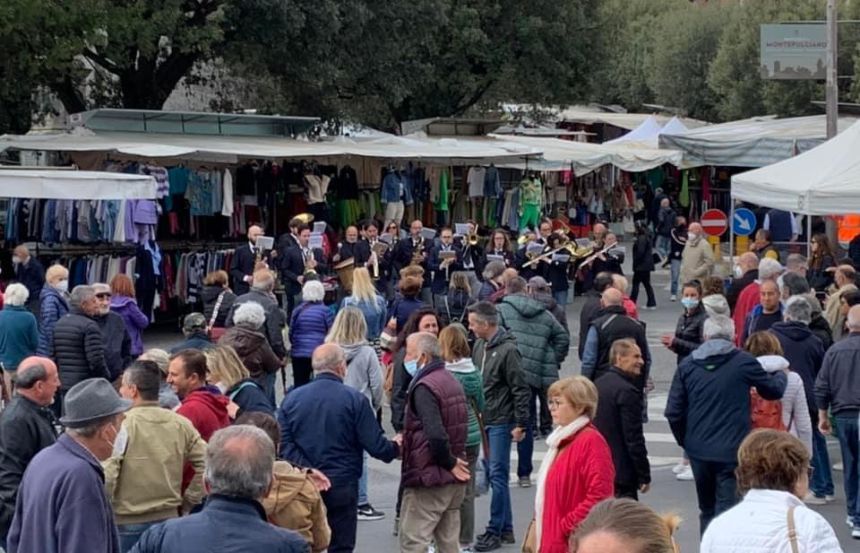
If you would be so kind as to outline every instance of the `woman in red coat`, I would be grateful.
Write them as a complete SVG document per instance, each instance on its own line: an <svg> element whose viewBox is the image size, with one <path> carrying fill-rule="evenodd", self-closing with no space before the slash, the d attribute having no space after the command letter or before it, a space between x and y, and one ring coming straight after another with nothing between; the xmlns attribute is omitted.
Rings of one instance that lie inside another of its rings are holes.
<svg viewBox="0 0 860 553"><path fill-rule="evenodd" d="M538 553L567 553L569 536L586 517L593 506L602 500L613 496L614 468L610 450L604 438L591 423L596 411L598 394L594 384L584 376L567 377L556 382L548 390L549 408L556 428L547 439L549 449L540 468L535 503L535 542Z"/></svg>

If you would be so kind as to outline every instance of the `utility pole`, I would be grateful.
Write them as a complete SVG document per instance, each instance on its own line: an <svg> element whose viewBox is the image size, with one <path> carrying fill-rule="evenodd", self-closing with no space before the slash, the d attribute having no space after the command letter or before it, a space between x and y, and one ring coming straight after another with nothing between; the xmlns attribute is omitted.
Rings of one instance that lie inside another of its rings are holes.
<svg viewBox="0 0 860 553"><path fill-rule="evenodd" d="M837 134L838 108L837 64L838 54L838 43L837 0L827 0L827 11L826 18L827 34L826 65L826 127L828 140Z"/></svg>

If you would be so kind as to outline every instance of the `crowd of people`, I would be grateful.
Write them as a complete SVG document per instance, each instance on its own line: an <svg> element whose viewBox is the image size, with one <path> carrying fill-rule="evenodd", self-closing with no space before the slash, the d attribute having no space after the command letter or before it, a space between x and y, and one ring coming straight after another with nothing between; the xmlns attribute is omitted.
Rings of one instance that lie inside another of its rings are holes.
<svg viewBox="0 0 860 553"><path fill-rule="evenodd" d="M206 275L201 309L182 318L182 339L167 349L145 349L141 334L149 322L136 305L133 281L125 275L68 290L68 270L57 264L44 271L25 250L16 249L21 279L6 288L0 319L0 349L9 404L0 415L0 539L8 552L155 552L229 550L346 552L355 550L358 522L387 516L372 506L367 457L402 464L393 524L402 552L492 551L514 543L533 553L674 552L677 517L660 517L636 500L651 489L652 478L644 432L653 357L636 301L640 284L647 290L646 309L657 306L650 276L659 262L670 268L670 299L682 298L676 331L660 340L678 359L665 414L685 458L675 469L680 480L695 480L703 551L731 551L740 544L817 546L819 551L840 551L833 529L811 507L835 500L825 435L836 434L843 453L847 518L860 539L860 388L852 370L860 353L860 298L852 265L840 264L822 236L815 236L811 261L762 247L740 256L730 286L714 275L715 257L699 223L687 224L662 200L654 231L639 224L633 251L633 287L623 274L615 236L598 222L585 253L547 219L515 243L499 228L481 246L473 221L462 236L443 226L431 236L418 220L403 234L397 224L387 226L385 247L374 220L347 228L338 247L311 248L308 222L296 217L273 251L260 251L262 228L252 225L229 270ZM583 295L578 331L579 375L562 378L559 371L573 345L566 310L572 283ZM509 479L512 447L517 452L516 487L535 487L534 517L529 525L513 519ZM489 521L483 531L476 528L475 497L485 489L490 495ZM351 258L353 264L332 298L327 269ZM537 471L533 464L535 441L543 437L548 448ZM745 524L757 509L768 512L766 524ZM386 437L382 418L389 416L395 435ZM285 393L278 404L278 373ZM726 531L744 524L745 533Z"/></svg>

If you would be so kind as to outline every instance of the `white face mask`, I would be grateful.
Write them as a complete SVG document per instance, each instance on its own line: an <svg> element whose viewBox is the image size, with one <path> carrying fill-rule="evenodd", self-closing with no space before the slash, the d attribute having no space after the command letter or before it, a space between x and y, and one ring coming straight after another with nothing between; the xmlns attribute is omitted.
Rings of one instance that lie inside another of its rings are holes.
<svg viewBox="0 0 860 553"><path fill-rule="evenodd" d="M693 232L688 232L688 240L694 241L698 238L698 234Z"/></svg>
<svg viewBox="0 0 860 553"><path fill-rule="evenodd" d="M13 264L17 265L22 263L22 259L21 258L17 256L13 256L12 259Z"/></svg>
<svg viewBox="0 0 860 553"><path fill-rule="evenodd" d="M738 278L742 277L744 273L742 268L738 265L735 265L734 269L734 273L737 278Z"/></svg>
<svg viewBox="0 0 860 553"><path fill-rule="evenodd" d="M62 293L64 293L68 291L69 281L64 279L57 282L54 287L58 291Z"/></svg>

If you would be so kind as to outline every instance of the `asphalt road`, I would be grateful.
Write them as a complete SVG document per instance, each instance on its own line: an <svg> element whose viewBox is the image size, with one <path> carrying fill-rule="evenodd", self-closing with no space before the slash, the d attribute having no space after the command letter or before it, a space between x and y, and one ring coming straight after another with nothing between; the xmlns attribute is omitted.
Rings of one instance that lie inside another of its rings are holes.
<svg viewBox="0 0 860 553"><path fill-rule="evenodd" d="M681 515L683 522L676 537L685 553L698 551L699 528L696 496L693 482L678 482L670 469L681 459L681 450L676 444L662 413L676 364L674 355L662 346L659 339L663 334L672 333L681 310L680 304L669 302L669 292L663 289L668 281L668 271L656 271L652 277L659 307L653 311L644 309L646 295L642 289L639 296L640 318L647 323L648 337L653 360L651 372L656 388L649 397L649 422L645 427L646 439L652 467L652 490L640 499L659 512L669 512ZM369 466L370 479L369 498L374 507L387 513L382 521L359 522L356 552L398 551L398 542L392 531L400 469L399 460L388 465L372 459ZM860 551L860 542L853 540L845 523L846 513L841 471L833 471L837 501L828 505L814 508L826 518L835 530L845 552ZM515 483L516 473L512 477L512 503L516 538L521 538L534 512L534 488L518 488ZM566 311L573 337L570 353L561 370L562 376L579 374L577 346L579 311L582 301L578 296ZM476 534L482 533L489 517L489 494L476 499ZM150 333L145 338L148 347L162 347L180 340L177 335ZM533 480L547 448L543 441L535 445ZM841 462L838 443L834 438L828 441L832 463ZM388 422L389 414L386 409L384 415L386 431L393 436L393 430ZM520 545L503 547L501 551L520 551ZM516 466L516 448L511 455L512 471Z"/></svg>

